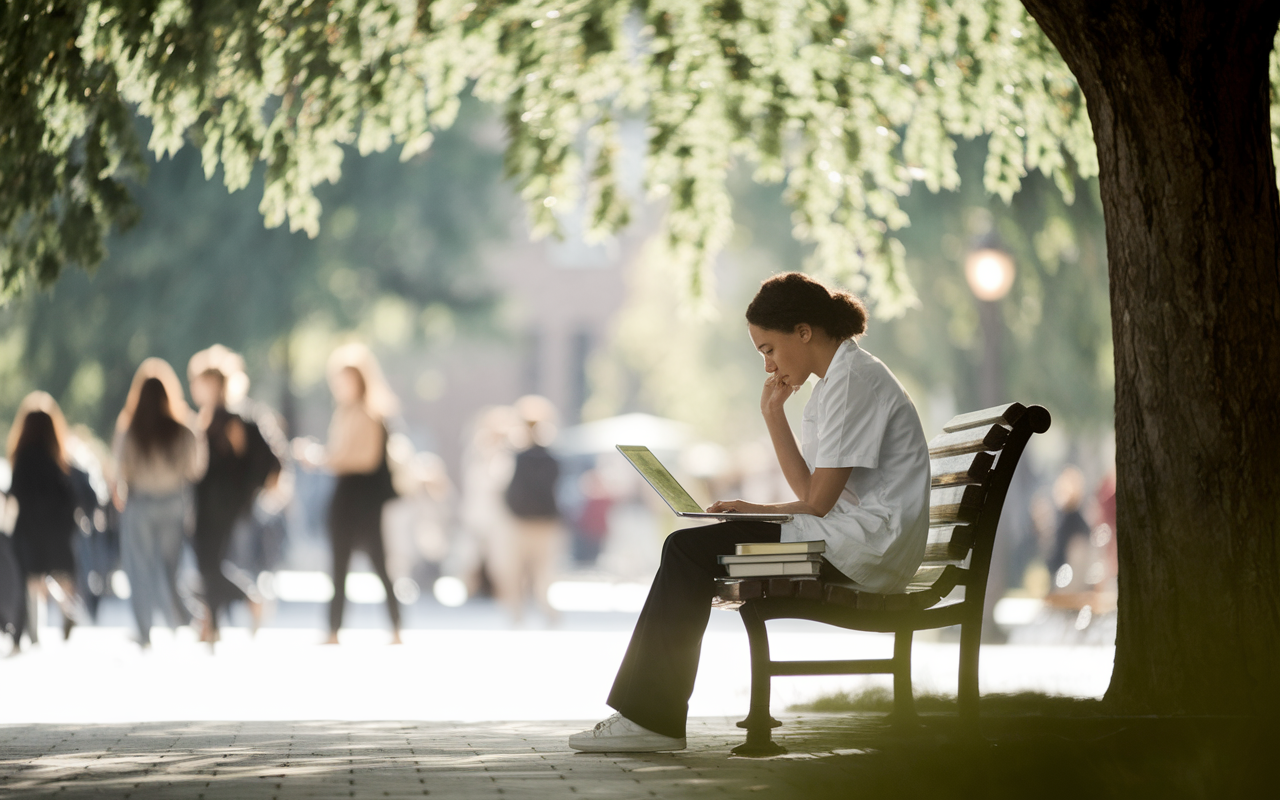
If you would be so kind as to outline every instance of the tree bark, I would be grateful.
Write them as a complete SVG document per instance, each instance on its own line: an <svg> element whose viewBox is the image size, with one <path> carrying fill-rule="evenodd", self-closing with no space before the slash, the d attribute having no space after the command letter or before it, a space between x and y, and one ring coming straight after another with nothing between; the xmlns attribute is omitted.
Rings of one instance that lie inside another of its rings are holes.
<svg viewBox="0 0 1280 800"><path fill-rule="evenodd" d="M1280 206L1269 137L1268 58L1280 19L1280 3L1212 0L1023 0L1073 71L1087 100L1098 152L1108 249L1115 353L1118 529L1120 600L1115 667L1107 698L1120 710L1142 713L1247 713L1276 704L1280 648Z"/></svg>

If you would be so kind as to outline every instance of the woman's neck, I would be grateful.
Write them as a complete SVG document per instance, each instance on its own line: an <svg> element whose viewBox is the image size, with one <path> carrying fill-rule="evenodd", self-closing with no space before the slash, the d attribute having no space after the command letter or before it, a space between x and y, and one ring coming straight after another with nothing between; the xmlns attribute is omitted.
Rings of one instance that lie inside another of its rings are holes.
<svg viewBox="0 0 1280 800"><path fill-rule="evenodd" d="M825 378L836 353L844 341L835 339L824 334L816 334L812 341L814 362L812 371L820 380Z"/></svg>

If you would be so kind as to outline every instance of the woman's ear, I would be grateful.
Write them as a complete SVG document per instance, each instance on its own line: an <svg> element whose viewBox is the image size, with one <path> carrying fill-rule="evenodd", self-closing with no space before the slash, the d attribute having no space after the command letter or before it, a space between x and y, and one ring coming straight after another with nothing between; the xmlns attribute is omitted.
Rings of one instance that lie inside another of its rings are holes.
<svg viewBox="0 0 1280 800"><path fill-rule="evenodd" d="M812 329L810 325L806 323L802 323L796 326L795 332L802 343L807 343L812 337Z"/></svg>

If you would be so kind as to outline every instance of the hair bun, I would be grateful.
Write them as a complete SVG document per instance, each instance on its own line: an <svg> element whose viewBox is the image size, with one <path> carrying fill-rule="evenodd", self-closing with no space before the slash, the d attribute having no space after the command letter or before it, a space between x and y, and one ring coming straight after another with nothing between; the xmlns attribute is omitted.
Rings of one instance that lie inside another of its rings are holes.
<svg viewBox="0 0 1280 800"><path fill-rule="evenodd" d="M864 334L868 316L865 307L855 295L843 290L831 290L817 280L797 271L775 275L764 281L745 313L748 322L762 328L790 333L801 323L822 329L827 335L840 341Z"/></svg>
<svg viewBox="0 0 1280 800"><path fill-rule="evenodd" d="M850 293L843 290L835 290L830 292L830 301L832 328L839 328L839 332L828 328L828 332L836 338L845 339L860 335L866 332L867 314L865 307L860 300Z"/></svg>

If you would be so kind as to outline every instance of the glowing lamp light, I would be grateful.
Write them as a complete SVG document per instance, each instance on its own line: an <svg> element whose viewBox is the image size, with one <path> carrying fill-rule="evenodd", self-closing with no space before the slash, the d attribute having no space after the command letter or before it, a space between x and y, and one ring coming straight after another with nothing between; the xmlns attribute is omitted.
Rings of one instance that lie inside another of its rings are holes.
<svg viewBox="0 0 1280 800"><path fill-rule="evenodd" d="M1014 262L1008 253L997 249L986 248L972 251L966 259L964 268L967 281L972 292L978 299L990 302L999 300L1007 294L1012 285L1015 274Z"/></svg>

